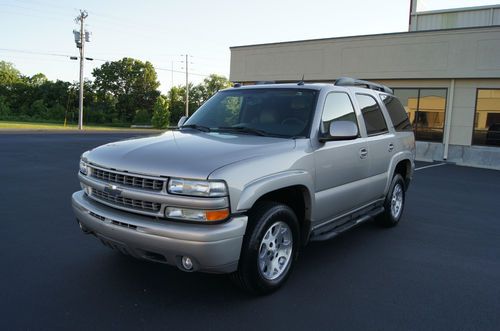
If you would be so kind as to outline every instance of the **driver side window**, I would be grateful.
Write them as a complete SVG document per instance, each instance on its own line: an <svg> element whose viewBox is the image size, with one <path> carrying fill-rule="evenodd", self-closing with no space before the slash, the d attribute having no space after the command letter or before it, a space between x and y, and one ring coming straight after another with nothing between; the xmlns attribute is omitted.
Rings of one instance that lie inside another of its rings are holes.
<svg viewBox="0 0 500 331"><path fill-rule="evenodd" d="M323 110L321 125L321 133L328 133L329 131L330 124L335 121L349 121L353 122L357 127L358 125L357 120L351 100L348 94L343 92L333 92L329 94L328 93Z"/></svg>

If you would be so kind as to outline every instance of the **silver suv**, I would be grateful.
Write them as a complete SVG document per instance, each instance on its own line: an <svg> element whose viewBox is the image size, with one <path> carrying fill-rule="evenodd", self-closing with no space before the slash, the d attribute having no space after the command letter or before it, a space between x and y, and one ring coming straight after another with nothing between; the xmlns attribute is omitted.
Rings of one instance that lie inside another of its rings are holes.
<svg viewBox="0 0 500 331"><path fill-rule="evenodd" d="M386 227L398 224L404 208L405 194L413 175L415 151L414 135L404 107L386 86L350 78L340 78L333 84L268 84L249 86L238 86L218 92L188 119L182 118L178 127L159 136L129 140L108 144L83 153L78 174L82 190L73 194L72 205L81 229L99 238L105 245L136 257L177 266L180 270L231 274L232 278L245 289L259 293L267 293L279 288L290 275L300 248L311 241L327 240L363 222L374 219Z"/></svg>

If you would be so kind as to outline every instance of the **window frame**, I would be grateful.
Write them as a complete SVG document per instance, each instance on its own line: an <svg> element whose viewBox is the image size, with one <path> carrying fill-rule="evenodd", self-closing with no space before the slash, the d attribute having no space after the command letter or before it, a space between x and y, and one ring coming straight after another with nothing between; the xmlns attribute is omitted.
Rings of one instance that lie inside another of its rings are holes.
<svg viewBox="0 0 500 331"><path fill-rule="evenodd" d="M500 147L492 145L482 144L474 144L474 134L476 129L475 126L476 122L476 118L478 102L479 91L482 90L500 90L500 88L499 87L491 88L480 87L476 88L475 102L474 111L472 119L472 127L471 142L471 146L478 146L493 147L500 148Z"/></svg>
<svg viewBox="0 0 500 331"><path fill-rule="evenodd" d="M386 130L385 131L369 134L368 131L365 118L364 118L362 109L359 104L358 100L356 99L361 116L363 120L367 137L379 136L380 135L387 134L390 132L389 128L389 124L387 120L386 115L384 112L384 110L378 100L381 97L376 97L370 94L361 92L357 92L356 91L355 96L360 95L362 95L370 97L374 100L380 110L386 126Z"/></svg>
<svg viewBox="0 0 500 331"><path fill-rule="evenodd" d="M322 109L319 124L319 134L322 135L326 134L329 135L329 132L322 132L323 116L328 97L333 94L345 94L348 98L352 108L356 122L356 123L358 130L358 138L361 137L360 126L355 104L354 104L350 94L346 91L329 91L325 96Z"/></svg>

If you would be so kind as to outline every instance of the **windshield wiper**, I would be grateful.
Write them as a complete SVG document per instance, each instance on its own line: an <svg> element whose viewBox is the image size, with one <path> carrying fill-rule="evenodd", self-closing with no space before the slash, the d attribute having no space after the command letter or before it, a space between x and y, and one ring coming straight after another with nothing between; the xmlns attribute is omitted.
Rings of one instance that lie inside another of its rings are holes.
<svg viewBox="0 0 500 331"><path fill-rule="evenodd" d="M196 124L190 124L188 125L184 125L178 128L180 129L189 128L197 130L204 132L208 132L213 131L208 127Z"/></svg>
<svg viewBox="0 0 500 331"><path fill-rule="evenodd" d="M253 128L240 126L236 126L232 127L231 126L229 127L218 127L217 130L219 131L223 131L244 133L253 134L261 136L271 136L271 134L265 131Z"/></svg>

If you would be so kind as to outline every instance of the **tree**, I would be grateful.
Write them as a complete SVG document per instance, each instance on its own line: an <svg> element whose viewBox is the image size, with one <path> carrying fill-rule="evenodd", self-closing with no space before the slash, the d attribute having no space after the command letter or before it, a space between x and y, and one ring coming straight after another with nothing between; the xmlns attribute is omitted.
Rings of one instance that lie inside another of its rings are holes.
<svg viewBox="0 0 500 331"><path fill-rule="evenodd" d="M1 96L0 97L0 119L4 119L8 117L10 114L10 108L7 102L5 97Z"/></svg>
<svg viewBox="0 0 500 331"><path fill-rule="evenodd" d="M170 117L169 106L167 99L161 96L159 96L156 101L154 105L153 110L152 125L156 128L162 129L166 128L169 124Z"/></svg>
<svg viewBox="0 0 500 331"><path fill-rule="evenodd" d="M0 61L0 86L10 86L16 83L22 82L21 81L21 75L19 71L14 67L12 63L7 62L3 61Z"/></svg>
<svg viewBox="0 0 500 331"><path fill-rule="evenodd" d="M137 110L146 110L150 115L153 105L160 93L157 89L160 85L157 79L157 75L153 65L149 62L144 62L130 58L123 58L122 60L109 62L104 63L100 68L94 69L93 74L95 78L94 85L97 91L101 96L108 94L112 96L116 99L116 107L117 115L121 121L131 123L136 115Z"/></svg>
<svg viewBox="0 0 500 331"><path fill-rule="evenodd" d="M209 77L205 78L201 86L203 103L207 100L213 95L220 90L231 87L232 83L225 77L220 75L215 74L211 74Z"/></svg>
<svg viewBox="0 0 500 331"><path fill-rule="evenodd" d="M170 90L168 94L169 104L170 119L170 123L177 124L179 120L185 113L185 87L173 86Z"/></svg>

